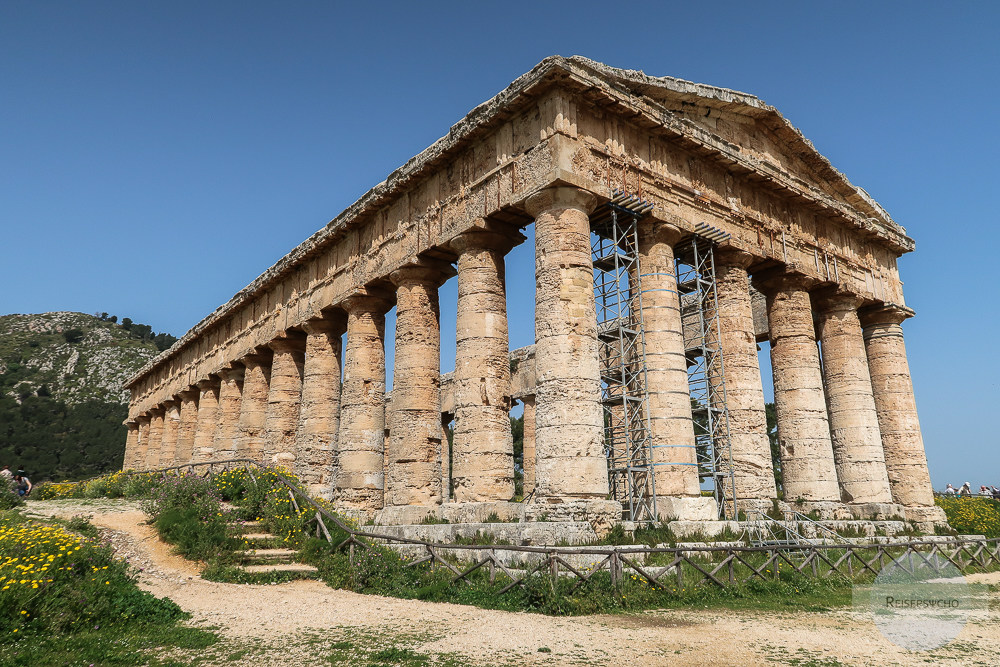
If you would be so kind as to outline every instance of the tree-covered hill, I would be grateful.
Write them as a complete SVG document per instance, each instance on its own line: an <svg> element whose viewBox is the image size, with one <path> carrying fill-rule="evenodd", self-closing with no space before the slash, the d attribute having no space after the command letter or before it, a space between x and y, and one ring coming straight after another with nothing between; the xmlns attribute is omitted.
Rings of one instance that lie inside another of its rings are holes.
<svg viewBox="0 0 1000 667"><path fill-rule="evenodd" d="M102 312L98 317L69 311L28 315L19 314L0 316L0 465L23 467L33 481L84 477L120 468L124 451L125 429L122 423L127 413L128 392L123 389L124 382L174 339L167 334L154 335L147 325L136 325L125 317L120 325L117 318Z"/></svg>

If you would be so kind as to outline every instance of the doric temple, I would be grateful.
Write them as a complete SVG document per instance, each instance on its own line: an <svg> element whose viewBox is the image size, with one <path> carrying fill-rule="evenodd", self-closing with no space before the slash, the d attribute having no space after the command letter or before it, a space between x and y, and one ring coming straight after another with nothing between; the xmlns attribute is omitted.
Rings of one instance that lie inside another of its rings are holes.
<svg viewBox="0 0 1000 667"><path fill-rule="evenodd" d="M551 57L472 112L201 322L132 378L125 467L138 470L241 457L288 466L313 491L346 512L388 523L415 523L430 514L474 516L516 503L527 520L709 520L784 504L826 519L907 519L927 526L945 519L934 503L900 324L914 312L905 306L896 260L915 244L874 200L833 167L776 109L745 93L609 67L583 58ZM509 351L504 257L525 239L520 230L534 224L535 345ZM455 371L441 375L438 288L457 274L458 302ZM770 342L781 476L776 484L757 352L760 341ZM509 411L516 400L524 407L524 498L515 498L515 469ZM386 394L385 315L397 309L392 391Z"/></svg>

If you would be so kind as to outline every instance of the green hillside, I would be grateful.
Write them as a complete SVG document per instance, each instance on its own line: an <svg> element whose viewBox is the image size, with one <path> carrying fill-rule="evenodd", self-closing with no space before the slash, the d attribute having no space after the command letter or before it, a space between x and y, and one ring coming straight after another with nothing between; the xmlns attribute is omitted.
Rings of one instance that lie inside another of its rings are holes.
<svg viewBox="0 0 1000 667"><path fill-rule="evenodd" d="M0 465L23 467L33 481L81 478L120 468L124 451L125 429L122 423L127 414L128 393L122 384L174 338L162 333L157 341L147 325L135 325L126 318L121 325L105 314L99 317L69 311L39 314L0 316Z"/></svg>

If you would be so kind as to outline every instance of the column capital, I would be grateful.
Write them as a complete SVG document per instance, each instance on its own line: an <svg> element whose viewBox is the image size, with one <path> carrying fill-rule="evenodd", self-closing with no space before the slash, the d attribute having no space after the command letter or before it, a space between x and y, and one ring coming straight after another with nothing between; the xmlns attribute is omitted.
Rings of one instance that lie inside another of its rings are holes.
<svg viewBox="0 0 1000 667"><path fill-rule="evenodd" d="M199 380L196 384L199 390L204 391L209 389L218 388L220 383L218 378L214 379L210 376L208 379Z"/></svg>
<svg viewBox="0 0 1000 667"><path fill-rule="evenodd" d="M137 429L138 427L138 423L137 419L130 419L123 422L126 427L130 430Z"/></svg>
<svg viewBox="0 0 1000 667"><path fill-rule="evenodd" d="M199 390L195 387L190 387L178 392L177 395L181 402L188 400L188 401L196 399L199 395Z"/></svg>
<svg viewBox="0 0 1000 667"><path fill-rule="evenodd" d="M524 206L526 211L533 217L537 217L544 212L555 209L563 209L572 208L582 210L589 215L597 206L600 202L600 197L586 190L572 186L554 186L542 190L529 196L526 200Z"/></svg>
<svg viewBox="0 0 1000 667"><path fill-rule="evenodd" d="M160 409L165 412L166 411L176 407L179 405L179 401L176 396L170 399L162 401L160 405Z"/></svg>
<svg viewBox="0 0 1000 667"><path fill-rule="evenodd" d="M151 421L152 417L149 413L144 413L136 417L136 422L141 424L143 422L147 422Z"/></svg>
<svg viewBox="0 0 1000 667"><path fill-rule="evenodd" d="M234 366L218 370L218 374L223 381L242 381L244 377L245 369L241 364L239 367Z"/></svg>
<svg viewBox="0 0 1000 667"><path fill-rule="evenodd" d="M157 417L161 417L164 415L166 408L162 403L160 406L154 407L148 410L150 420Z"/></svg>
<svg viewBox="0 0 1000 667"><path fill-rule="evenodd" d="M268 347L275 352L302 352L304 348L305 335L292 331L286 331L281 334L267 343Z"/></svg>
<svg viewBox="0 0 1000 667"><path fill-rule="evenodd" d="M864 299L858 295L835 287L824 287L812 293L818 310L820 315L857 311L859 306L864 302Z"/></svg>
<svg viewBox="0 0 1000 667"><path fill-rule="evenodd" d="M392 308L393 303L393 299L391 295L385 291L373 289L363 288L348 296L344 299L338 305L350 314L361 312L367 312L380 314L384 314Z"/></svg>
<svg viewBox="0 0 1000 667"><path fill-rule="evenodd" d="M308 334L319 334L338 335L343 334L346 330L346 317L342 314L337 314L308 320L302 324L303 330Z"/></svg>
<svg viewBox="0 0 1000 667"><path fill-rule="evenodd" d="M436 288L443 284L450 276L450 272L445 272L441 266L417 264L402 267L390 273L389 278L392 283L398 287L406 285L424 285Z"/></svg>
<svg viewBox="0 0 1000 667"><path fill-rule="evenodd" d="M245 369L250 369L259 367L270 364L271 356L267 354L255 353L251 354L247 354L238 361L245 366Z"/></svg>
<svg viewBox="0 0 1000 667"><path fill-rule="evenodd" d="M644 245L647 243L664 243L672 248L677 245L686 233L678 227L670 223L651 219L647 219L639 222L638 227L638 232L641 239L640 243Z"/></svg>
<svg viewBox="0 0 1000 667"><path fill-rule="evenodd" d="M905 320L915 315L915 310L896 304L881 303L859 309L859 316L863 328L884 325L899 325Z"/></svg>
<svg viewBox="0 0 1000 667"><path fill-rule="evenodd" d="M716 266L728 266L746 269L754 262L759 259L750 253L733 246L719 246L714 251L714 259Z"/></svg>
<svg viewBox="0 0 1000 667"><path fill-rule="evenodd" d="M782 266L756 273L751 278L753 286L760 291L766 294L783 289L795 288L803 291L807 291L819 284L819 280Z"/></svg>

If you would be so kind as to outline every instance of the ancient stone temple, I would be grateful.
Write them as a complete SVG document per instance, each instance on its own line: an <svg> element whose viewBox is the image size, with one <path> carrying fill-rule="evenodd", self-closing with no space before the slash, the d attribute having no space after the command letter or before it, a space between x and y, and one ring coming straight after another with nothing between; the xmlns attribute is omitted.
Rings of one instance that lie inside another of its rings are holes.
<svg viewBox="0 0 1000 667"><path fill-rule="evenodd" d="M202 321L132 378L125 468L148 469L234 457L287 465L314 491L342 509L389 523L412 523L429 514L473 517L488 511L527 519L613 521L628 518L639 497L659 519L715 519L724 504L740 509L769 507L779 494L773 473L756 343L770 341L784 502L829 519L903 517L926 524L944 518L934 505L900 324L914 313L905 306L896 258L914 249L914 242L865 191L851 184L775 109L745 93L609 67L581 58L551 57L474 111ZM504 258L534 224L536 288L535 344L529 349L509 351ZM441 377L438 288L454 275L459 283L455 373ZM508 410L516 400L524 407L524 501L514 501L514 461ZM392 394L386 392L385 315L397 308ZM693 293L677 267L699 265L696 282L710 279L711 304ZM704 423L714 424L708 474L703 459ZM609 289L626 306L609 316ZM444 425L455 422L451 448ZM718 488L706 496L706 475ZM702 366L706 381L691 380Z"/></svg>

